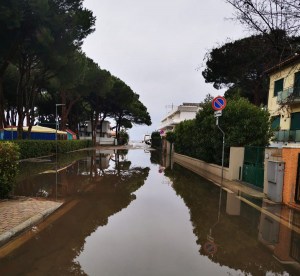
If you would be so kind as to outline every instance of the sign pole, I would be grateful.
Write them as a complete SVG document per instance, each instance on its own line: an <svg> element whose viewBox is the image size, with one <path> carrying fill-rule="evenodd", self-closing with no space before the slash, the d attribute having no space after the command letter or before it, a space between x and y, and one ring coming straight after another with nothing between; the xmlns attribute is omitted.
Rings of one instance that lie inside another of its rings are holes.
<svg viewBox="0 0 300 276"><path fill-rule="evenodd" d="M221 132L222 132L223 136L223 141L222 156L222 165L221 180L221 187L223 183L223 178L224 162L224 155L225 139L225 135L224 131L220 128L219 124L217 124L218 127ZM217 120L218 122L218 117Z"/></svg>
<svg viewBox="0 0 300 276"><path fill-rule="evenodd" d="M216 119L216 124L223 135L223 139L222 156L222 163L221 182L221 187L223 183L224 159L224 155L225 139L225 135L224 131L220 128L219 123L219 117L222 116L222 111L226 106L226 99L223 97L217 96L219 97L214 98L212 102L212 106L215 111L214 116Z"/></svg>

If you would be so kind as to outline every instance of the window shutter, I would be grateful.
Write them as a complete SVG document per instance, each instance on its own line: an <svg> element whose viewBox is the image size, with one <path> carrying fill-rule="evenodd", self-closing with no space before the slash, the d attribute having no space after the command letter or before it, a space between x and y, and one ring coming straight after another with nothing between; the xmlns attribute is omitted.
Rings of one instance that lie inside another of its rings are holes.
<svg viewBox="0 0 300 276"><path fill-rule="evenodd" d="M277 93L283 91L283 84L284 80L282 77L282 79L275 81L274 90L274 96L276 96L279 94Z"/></svg>
<svg viewBox="0 0 300 276"><path fill-rule="evenodd" d="M296 88L300 88L300 70L298 73L297 71L294 75L294 87Z"/></svg>
<svg viewBox="0 0 300 276"><path fill-rule="evenodd" d="M291 116L291 123L290 130L300 130L300 112L296 112L298 113L292 113Z"/></svg>
<svg viewBox="0 0 300 276"><path fill-rule="evenodd" d="M278 126L280 126L280 116L273 117L274 119L274 120L271 125L271 129L273 129Z"/></svg>

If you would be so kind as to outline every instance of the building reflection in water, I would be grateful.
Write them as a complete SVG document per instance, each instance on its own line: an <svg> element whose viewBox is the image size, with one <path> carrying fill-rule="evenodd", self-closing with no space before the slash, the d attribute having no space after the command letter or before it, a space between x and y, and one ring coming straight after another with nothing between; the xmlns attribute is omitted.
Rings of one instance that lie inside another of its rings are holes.
<svg viewBox="0 0 300 276"><path fill-rule="evenodd" d="M197 237L197 243L200 247L199 251L201 255L207 255L203 247L213 236L214 243L218 245L218 250L216 254L207 256L210 260L221 265L255 275L265 275L269 273L277 273L279 275L287 275L286 271L291 275L300 275L300 216L299 212L291 210L285 206L272 204L266 201L248 196L242 193L236 194L232 192L223 191L219 193L220 189L212 183L198 175L175 163L173 171L169 167L165 171L165 175L173 182L172 187L176 192L184 201L186 205L190 210L190 216L192 224L194 228L194 233ZM210 231L212 225L214 225L213 234L207 235ZM161 158L163 164L168 157ZM218 223L214 224L217 219Z"/></svg>
<svg viewBox="0 0 300 276"><path fill-rule="evenodd" d="M55 160L46 160L49 162L24 162L20 164L19 180L15 187L15 194L19 196L40 197L45 197L59 200L69 198L84 190L91 180L96 181L100 181L105 176L113 174L114 175L121 175L123 171L129 169L131 162L126 160L128 151L123 151L107 150L103 151L99 150L90 151L66 154L58 156L57 172L56 167Z"/></svg>

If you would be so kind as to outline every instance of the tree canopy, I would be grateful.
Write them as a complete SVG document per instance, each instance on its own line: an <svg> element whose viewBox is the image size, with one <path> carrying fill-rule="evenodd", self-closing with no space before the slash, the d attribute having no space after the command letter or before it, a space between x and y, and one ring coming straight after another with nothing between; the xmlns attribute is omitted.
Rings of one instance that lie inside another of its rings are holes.
<svg viewBox="0 0 300 276"><path fill-rule="evenodd" d="M10 124L15 125L18 121L18 139L22 138L24 121L29 128L27 138L30 139L30 132L37 119L48 126L55 122L55 104L63 104L58 110L59 117L61 122L60 126L63 131L68 127L78 134L78 126L80 121L91 120L95 134L99 123L102 124L106 117L115 118L118 132L122 127L129 128L134 124L151 124L151 119L146 107L139 101L139 97L125 82L114 76L108 71L102 68L84 53L81 48L85 38L93 32L96 19L91 11L83 7L83 0L16 0L8 1L0 0L0 36L1 40L0 51L0 130Z"/></svg>
<svg viewBox="0 0 300 276"><path fill-rule="evenodd" d="M265 35L256 35L233 41L229 41L220 46L214 48L207 53L205 57L206 66L202 73L207 83L213 83L214 88L218 89L226 87L230 90L224 95L228 96L239 92L241 96L246 97L249 101L257 106L267 103L268 91L268 76L265 71L278 63L282 59L286 58L290 55L291 51L286 51L279 54L275 48L271 45L267 36ZM281 40L286 42L291 40L285 34L281 32Z"/></svg>

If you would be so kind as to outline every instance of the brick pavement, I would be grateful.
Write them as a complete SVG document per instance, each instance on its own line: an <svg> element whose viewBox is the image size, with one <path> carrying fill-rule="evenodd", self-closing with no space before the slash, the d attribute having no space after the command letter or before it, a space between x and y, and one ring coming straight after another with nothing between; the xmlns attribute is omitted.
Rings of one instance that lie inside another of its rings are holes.
<svg viewBox="0 0 300 276"><path fill-rule="evenodd" d="M20 200L14 200L4 201L0 202L0 235L12 229L27 220L36 215L40 213L56 206L58 207L62 203L50 201L39 200L28 198Z"/></svg>

